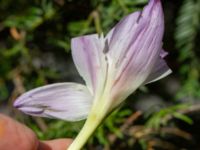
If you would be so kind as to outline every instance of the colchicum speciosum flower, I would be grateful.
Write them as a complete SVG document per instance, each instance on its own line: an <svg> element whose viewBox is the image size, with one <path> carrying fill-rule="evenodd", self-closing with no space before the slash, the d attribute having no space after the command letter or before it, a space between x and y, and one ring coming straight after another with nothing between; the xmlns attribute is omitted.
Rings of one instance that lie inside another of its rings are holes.
<svg viewBox="0 0 200 150"><path fill-rule="evenodd" d="M73 38L71 43L73 59L78 71L85 81L86 85L87 86L76 83L58 83L37 88L26 93L21 96L15 101L14 106L25 113L30 115L61 119L69 121L77 121L87 118L84 126L77 137L68 149L69 150L79 150L85 143L106 116L118 106L132 93L139 87L148 83L161 79L171 73L171 71L163 58L166 54L166 52L162 50L162 41L164 29L164 21L163 12L160 0L150 0L148 5L143 10L131 14L123 18L106 36L95 34Z"/></svg>

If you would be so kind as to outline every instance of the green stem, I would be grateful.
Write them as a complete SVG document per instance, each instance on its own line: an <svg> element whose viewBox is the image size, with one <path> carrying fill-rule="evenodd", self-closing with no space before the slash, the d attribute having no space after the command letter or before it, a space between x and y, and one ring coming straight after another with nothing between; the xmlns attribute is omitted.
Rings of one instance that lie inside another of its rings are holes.
<svg viewBox="0 0 200 150"><path fill-rule="evenodd" d="M90 137L94 132L101 122L103 120L104 116L102 113L100 117L98 112L98 116L97 113L89 113L92 114L88 116L88 118L85 123L82 129L78 135L70 146L67 150L80 150L85 144Z"/></svg>

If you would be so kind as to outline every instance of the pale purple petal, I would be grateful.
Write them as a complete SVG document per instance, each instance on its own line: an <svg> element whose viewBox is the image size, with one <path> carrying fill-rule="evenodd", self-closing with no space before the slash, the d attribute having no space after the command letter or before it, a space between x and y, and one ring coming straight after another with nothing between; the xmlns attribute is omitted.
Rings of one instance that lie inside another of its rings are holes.
<svg viewBox="0 0 200 150"><path fill-rule="evenodd" d="M164 20L162 8L160 0L150 0L149 4L147 5L141 13L137 12L133 14L128 16L120 22L113 32L110 42L111 46L110 47L110 57L115 57L115 63L116 73L115 80L112 91L114 96L117 97L122 93L123 100L125 98L143 83L151 72L156 62L159 58L161 53L163 33L164 31ZM119 31L120 30L127 33L125 34L120 34ZM116 35L121 38L113 37ZM119 43L122 45L120 47ZM121 48L118 49L118 46Z"/></svg>
<svg viewBox="0 0 200 150"><path fill-rule="evenodd" d="M106 72L105 71L105 65L106 65L104 56L103 55L104 44L105 44L97 34L92 34L94 35L88 35L75 38L73 38L71 43L72 49L72 55L73 59L78 71L83 78L85 80L86 84L92 93L95 93L95 89L97 88L98 84L102 83L105 77Z"/></svg>
<svg viewBox="0 0 200 150"><path fill-rule="evenodd" d="M162 49L160 54L161 58L163 58L167 56L168 55L168 51L167 53L166 51Z"/></svg>
<svg viewBox="0 0 200 150"><path fill-rule="evenodd" d="M107 34L106 39L108 39L109 43L109 52L112 58L120 59L123 58L126 54L130 47L142 32L144 32L145 28L151 23L153 27L153 24L157 25L158 23L154 23L155 20L157 22L157 18L159 17L163 17L162 9L161 7L160 0L150 0L149 4L145 7L143 11L141 11L135 12L125 17Z"/></svg>
<svg viewBox="0 0 200 150"><path fill-rule="evenodd" d="M171 73L172 73L172 71L168 66L164 59L160 57L157 61L148 77L146 80L144 84L146 84L154 82L161 79L165 77Z"/></svg>
<svg viewBox="0 0 200 150"><path fill-rule="evenodd" d="M109 46L109 51L110 57L117 60L121 55L125 54L128 48L137 37L139 33L140 33L144 26L144 24L141 24L139 27L137 22L140 17L141 12L136 12L127 16L120 21L107 35L106 38L108 40Z"/></svg>
<svg viewBox="0 0 200 150"><path fill-rule="evenodd" d="M74 83L56 83L58 84L53 84L37 88L25 93L22 95L15 101L14 106L25 113L30 115L43 117L54 118L60 119L68 121L76 121L81 120L86 118L90 110L90 108L92 104L92 97L90 93L86 87L80 84Z"/></svg>

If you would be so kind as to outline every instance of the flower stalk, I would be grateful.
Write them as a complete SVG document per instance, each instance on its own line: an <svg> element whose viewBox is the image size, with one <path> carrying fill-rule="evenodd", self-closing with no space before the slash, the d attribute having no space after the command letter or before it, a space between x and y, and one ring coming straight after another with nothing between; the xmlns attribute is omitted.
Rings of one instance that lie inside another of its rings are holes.
<svg viewBox="0 0 200 150"><path fill-rule="evenodd" d="M78 135L70 146L70 147L66 149L69 150L80 150L85 144L91 136L95 131L102 121L104 117L103 116L99 116L99 114L95 113L97 114L91 113L92 114L88 116L88 118L85 123L83 127L79 133Z"/></svg>
<svg viewBox="0 0 200 150"><path fill-rule="evenodd" d="M85 145L88 140L98 127L104 119L107 113L108 112L101 108L104 106L100 103L98 102L104 102L102 101L98 101L97 105L94 105L94 106L89 114L89 115L83 127L75 139L67 150L79 150ZM106 108L105 106L104 108ZM99 107L100 106L102 107Z"/></svg>

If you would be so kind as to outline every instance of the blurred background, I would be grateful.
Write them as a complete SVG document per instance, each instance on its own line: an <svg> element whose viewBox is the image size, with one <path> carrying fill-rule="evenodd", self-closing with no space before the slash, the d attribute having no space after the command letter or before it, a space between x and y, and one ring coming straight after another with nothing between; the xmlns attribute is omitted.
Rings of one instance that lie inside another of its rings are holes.
<svg viewBox="0 0 200 150"><path fill-rule="evenodd" d="M13 108L12 105L16 97L28 90L43 85L57 82L74 81L83 83L75 68L71 58L70 41L72 37L93 33L107 32L124 16L134 11L139 10L147 3L147 0L28 0L1 0L0 3L0 106L0 112L9 115L32 128L40 139L52 139L62 137L70 137L74 138L80 130L84 121L72 123L56 120L47 119L27 116ZM199 44L200 36L200 0L162 0L165 16L165 26L164 49L170 53L166 58L168 64L174 73L164 79L141 88L131 95L121 107L121 108L113 112L98 129L85 147L88 150L149 150L159 149L170 150L176 149L187 150L199 150L200 146L199 142L200 138L200 48Z"/></svg>

